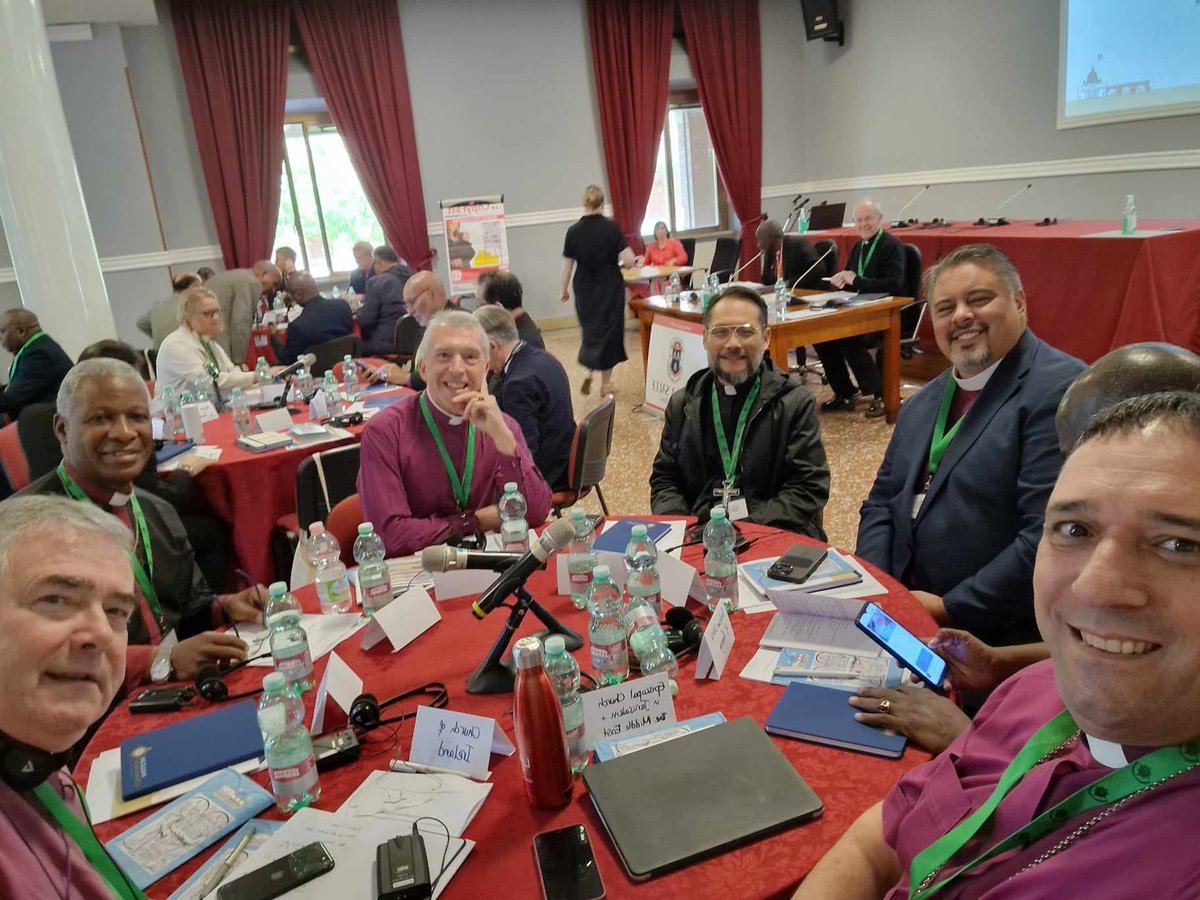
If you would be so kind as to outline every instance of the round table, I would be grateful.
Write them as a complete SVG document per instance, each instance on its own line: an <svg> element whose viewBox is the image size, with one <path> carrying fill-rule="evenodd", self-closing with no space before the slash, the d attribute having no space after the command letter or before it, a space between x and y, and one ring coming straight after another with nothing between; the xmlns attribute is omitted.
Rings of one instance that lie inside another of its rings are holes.
<svg viewBox="0 0 1200 900"><path fill-rule="evenodd" d="M559 811L534 810L525 800L518 757L492 756L493 790L464 835L478 843L443 895L447 900L474 899L489 893L506 898L534 898L541 894L531 845L534 834L575 823L587 824L608 897L788 897L813 865L863 811L881 799L903 774L931 757L911 746L900 760L890 760L787 739L772 738L826 805L821 819L639 885L628 879L579 780L571 804ZM449 689L449 708L494 718L512 738L512 695L469 695L464 684L503 626L504 610L480 622L472 618L467 597L439 603L442 620L394 656L386 641L364 653L359 647L362 632L344 641L336 650L380 700L431 681L443 681ZM779 686L741 679L738 674L754 653L772 615L734 614L735 643L720 681L696 681L694 655L681 664L676 708L679 720L720 710L728 719L749 715L761 724L783 692ZM368 738L360 761L322 774L320 809L335 811L371 770L386 768L391 758L407 754L414 728L410 719L394 733L386 727ZM133 716L123 703L99 729L76 768L83 777L99 752L117 746L123 738L205 711L203 706L172 714ZM867 566L889 593L875 601L915 634L930 637L937 629L932 619L900 584L879 570ZM528 581L530 592L567 625L585 634L587 616L555 591L555 561ZM744 561L779 555L794 543L815 543L787 532L740 522L744 535L755 542L741 555ZM151 898L167 897L212 853L211 849L150 887ZM232 691L251 689L269 669L242 669L228 678ZM124 831L148 811L96 826L104 842ZM330 703L326 716L326 729L344 723L344 714ZM684 549L684 560L698 567L702 561L701 547ZM297 594L308 610L315 611L315 598L310 587ZM738 760L714 760L713 777L720 777L722 766L738 766ZM534 632L540 623L530 614L517 634ZM328 657L317 662L315 676L319 680ZM315 689L306 694L309 721ZM586 647L575 655L586 670ZM265 786L265 772L253 777ZM280 817L272 806L266 817Z"/></svg>

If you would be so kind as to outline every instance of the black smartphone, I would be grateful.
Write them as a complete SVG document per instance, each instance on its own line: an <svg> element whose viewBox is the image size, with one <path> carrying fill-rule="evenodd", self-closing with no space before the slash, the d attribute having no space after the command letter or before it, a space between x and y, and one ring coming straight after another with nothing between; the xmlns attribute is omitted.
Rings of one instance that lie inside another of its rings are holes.
<svg viewBox="0 0 1200 900"><path fill-rule="evenodd" d="M829 549L804 545L794 545L769 568L766 573L768 577L801 585L814 573L827 556Z"/></svg>
<svg viewBox="0 0 1200 900"><path fill-rule="evenodd" d="M874 603L866 603L856 619L856 625L873 640L906 667L912 671L929 687L937 691L941 690L947 667L946 661L927 647L925 643L902 626Z"/></svg>
<svg viewBox="0 0 1200 900"><path fill-rule="evenodd" d="M149 689L138 694L130 704L129 711L134 714L141 714L159 712L178 711L188 704L195 695L191 688L163 688L159 689Z"/></svg>
<svg viewBox="0 0 1200 900"><path fill-rule="evenodd" d="M335 863L321 842L313 842L269 864L236 879L220 887L217 893L218 900L271 900L333 869Z"/></svg>
<svg viewBox="0 0 1200 900"><path fill-rule="evenodd" d="M537 834L534 839L534 850L537 861L544 900L599 900L606 895L585 825L579 824Z"/></svg>

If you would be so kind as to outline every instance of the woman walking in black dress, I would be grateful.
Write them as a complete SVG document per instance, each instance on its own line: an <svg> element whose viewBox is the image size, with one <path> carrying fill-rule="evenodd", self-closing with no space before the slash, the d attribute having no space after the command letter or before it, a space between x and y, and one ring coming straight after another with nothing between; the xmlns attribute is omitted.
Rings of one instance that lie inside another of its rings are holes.
<svg viewBox="0 0 1200 900"><path fill-rule="evenodd" d="M605 195L599 186L589 185L583 196L585 213L566 233L563 254L561 302L565 304L570 300L568 285L574 286L576 312L583 332L578 360L588 371L583 381L582 392L586 395L590 391L594 373L600 372L602 394L610 393L612 372L615 365L628 359L624 347L625 288L620 267L634 265L634 256L617 223L601 215Z"/></svg>

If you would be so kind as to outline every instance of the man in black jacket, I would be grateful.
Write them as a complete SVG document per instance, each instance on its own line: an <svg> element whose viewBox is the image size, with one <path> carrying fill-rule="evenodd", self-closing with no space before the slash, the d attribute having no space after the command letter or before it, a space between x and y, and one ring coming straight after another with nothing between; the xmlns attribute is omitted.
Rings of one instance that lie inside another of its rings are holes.
<svg viewBox="0 0 1200 900"><path fill-rule="evenodd" d="M845 269L832 275L831 284L834 289L866 293L902 294L905 278L905 255L901 241L882 229L882 213L878 203L868 199L856 205L854 216L855 228L860 237L848 255ZM873 397L865 415L868 419L884 416L881 374L868 351L868 336L859 335L814 345L823 366L826 378L835 396L821 405L823 411L853 411L858 392ZM857 391L850 377L851 369L858 384Z"/></svg>
<svg viewBox="0 0 1200 900"><path fill-rule="evenodd" d="M406 312L404 297L405 285L412 273L392 248L381 244L373 253L375 275L368 282L365 300L357 315L362 334L364 355L390 354L395 352L395 341L394 334L396 323Z"/></svg>
<svg viewBox="0 0 1200 900"><path fill-rule="evenodd" d="M15 421L22 409L33 403L54 401L59 386L72 364L71 359L53 339L42 330L35 314L23 308L6 310L0 317L0 345L14 357L9 369L7 386L0 394L0 412Z"/></svg>
<svg viewBox="0 0 1200 900"><path fill-rule="evenodd" d="M650 477L651 511L658 515L694 515L706 520L712 506L721 504L727 493L730 517L778 527L824 539L819 519L829 494L829 471L813 399L807 390L762 359L769 339L766 304L756 292L734 286L717 295L705 314L704 344L709 356L709 369L697 373L669 400L661 443Z"/></svg>
<svg viewBox="0 0 1200 900"><path fill-rule="evenodd" d="M307 271L295 271L288 277L289 296L302 308L301 314L287 326L285 344L272 334L272 339L279 363L286 366L296 362L300 355L327 341L353 334L353 316L347 303L341 300L321 296L316 282Z"/></svg>

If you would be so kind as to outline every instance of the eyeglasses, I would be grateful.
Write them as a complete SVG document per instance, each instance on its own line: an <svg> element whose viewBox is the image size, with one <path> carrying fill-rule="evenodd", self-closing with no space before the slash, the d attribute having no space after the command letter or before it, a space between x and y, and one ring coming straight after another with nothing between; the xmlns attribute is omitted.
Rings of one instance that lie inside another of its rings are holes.
<svg viewBox="0 0 1200 900"><path fill-rule="evenodd" d="M221 313L220 309L209 311L201 311L200 314L203 317L209 319L216 319L220 317Z"/></svg>
<svg viewBox="0 0 1200 900"><path fill-rule="evenodd" d="M711 326L706 329L706 334L717 340L726 340L735 333L739 339L747 340L757 336L761 330L758 325L746 323L738 325L719 325Z"/></svg>

